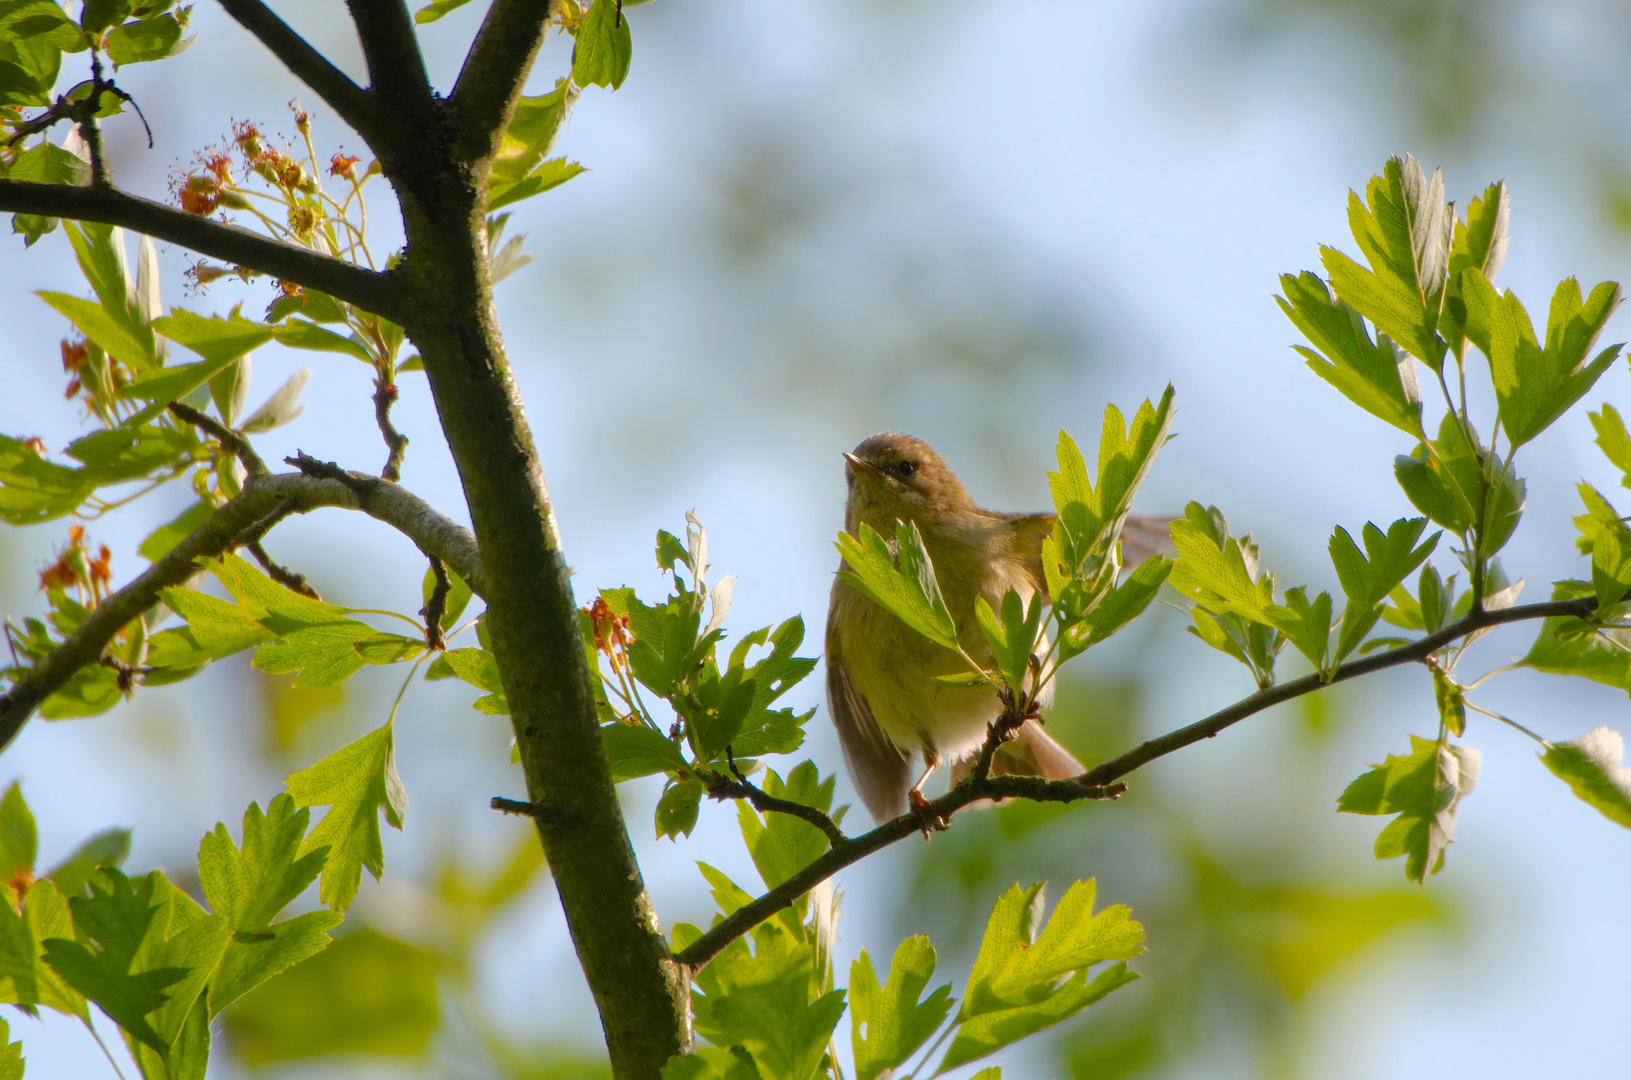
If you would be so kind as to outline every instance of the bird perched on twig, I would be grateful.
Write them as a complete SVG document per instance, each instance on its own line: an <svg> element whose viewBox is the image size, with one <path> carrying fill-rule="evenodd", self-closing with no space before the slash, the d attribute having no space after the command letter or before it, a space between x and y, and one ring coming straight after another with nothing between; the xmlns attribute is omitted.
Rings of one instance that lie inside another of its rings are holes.
<svg viewBox="0 0 1631 1080"><path fill-rule="evenodd" d="M831 591L826 637L828 703L851 778L873 818L881 822L925 805L921 785L940 764L964 762L978 752L1003 707L996 691L987 685L945 686L933 680L967 670L964 658L913 630L838 577ZM981 509L938 454L921 439L886 432L863 441L846 459L846 532L856 536L862 524L892 536L896 521L916 523L965 653L985 666L992 662L990 649L975 621L973 608L981 596L996 610L1011 588L1026 602L1044 586L1041 546L1056 521L1053 513L1005 513ZM1035 716L1027 720L993 758L992 772L1062 779L1083 773L1084 766L1045 732ZM1122 544L1153 552L1165 541L1165 519L1128 518ZM914 782L913 754L921 755L922 767Z"/></svg>

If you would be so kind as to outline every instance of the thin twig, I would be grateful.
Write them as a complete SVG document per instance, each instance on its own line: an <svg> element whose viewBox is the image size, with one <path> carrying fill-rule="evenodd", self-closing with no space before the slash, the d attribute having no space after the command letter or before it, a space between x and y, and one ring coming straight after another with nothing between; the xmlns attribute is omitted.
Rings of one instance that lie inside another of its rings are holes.
<svg viewBox="0 0 1631 1080"><path fill-rule="evenodd" d="M775 812L799 818L821 830L835 848L848 844L849 839L829 816L815 807L770 795L744 778L733 779L722 774L714 774L708 783L707 794L715 800L744 799L760 812Z"/></svg>
<svg viewBox="0 0 1631 1080"><path fill-rule="evenodd" d="M422 610L425 620L425 635L428 648L440 651L446 649L442 624L447 608L447 601L451 588L451 581L442 560L432 555L427 558L435 581L431 595Z"/></svg>
<svg viewBox="0 0 1631 1080"><path fill-rule="evenodd" d="M490 808L509 815L525 816L540 822L556 825L563 825L571 820L570 815L534 803L493 796L490 801Z"/></svg>
<svg viewBox="0 0 1631 1080"><path fill-rule="evenodd" d="M80 134L87 146L90 157L91 186L109 191L113 188L112 178L106 162L102 136L96 115L101 106L100 100L106 85L103 75L100 51L93 47L90 51L90 60L92 72L92 86L89 98L80 104L77 117Z"/></svg>
<svg viewBox="0 0 1631 1080"><path fill-rule="evenodd" d="M398 387L387 376L376 378L376 388L373 398L377 425L387 446L388 456L380 475L382 479L394 482L400 481L401 468L410 439L396 430L390 419L390 410L398 398Z"/></svg>
<svg viewBox="0 0 1631 1080"><path fill-rule="evenodd" d="M1207 738L1261 711L1338 682L1403 664L1419 662L1438 649L1474 631L1508 623L1555 617L1588 619L1598 608L1594 597L1473 612L1447 627L1409 644L1343 664L1323 682L1318 673L1264 689L1197 722L1158 737L1073 779L1054 780L1025 776L988 776L978 780L973 772L944 795L927 803L923 812L947 820L958 810L981 799L1025 798L1037 801L1064 802L1115 798L1127 788L1119 779L1159 758ZM780 911L832 874L920 830L922 814L910 811L862 835L837 843L777 888L772 889L721 920L688 947L675 954L675 959L694 972L712 959L732 941ZM980 754L987 767L1001 740L995 724Z"/></svg>
<svg viewBox="0 0 1631 1080"><path fill-rule="evenodd" d="M183 402L173 401L168 404L169 411L182 420L203 430L212 436L241 461L250 477L259 478L270 474L268 468L244 436Z"/></svg>
<svg viewBox="0 0 1631 1080"><path fill-rule="evenodd" d="M298 450L295 456L284 458L285 463L295 466L303 474L312 478L335 480L352 490L356 495L361 506L366 510L369 499L381 483L381 479L347 471L334 462L324 462Z"/></svg>
<svg viewBox="0 0 1631 1080"><path fill-rule="evenodd" d="M321 596L302 574L294 572L272 560L259 539L245 545L260 564L270 578L290 590L315 600L322 600Z"/></svg>

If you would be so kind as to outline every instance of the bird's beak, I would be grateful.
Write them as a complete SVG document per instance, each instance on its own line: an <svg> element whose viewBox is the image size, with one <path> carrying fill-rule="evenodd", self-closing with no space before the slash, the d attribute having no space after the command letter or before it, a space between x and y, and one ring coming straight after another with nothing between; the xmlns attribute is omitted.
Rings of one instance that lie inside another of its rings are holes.
<svg viewBox="0 0 1631 1080"><path fill-rule="evenodd" d="M883 475L883 471L877 466L849 452L844 452L842 456L852 468L862 469Z"/></svg>

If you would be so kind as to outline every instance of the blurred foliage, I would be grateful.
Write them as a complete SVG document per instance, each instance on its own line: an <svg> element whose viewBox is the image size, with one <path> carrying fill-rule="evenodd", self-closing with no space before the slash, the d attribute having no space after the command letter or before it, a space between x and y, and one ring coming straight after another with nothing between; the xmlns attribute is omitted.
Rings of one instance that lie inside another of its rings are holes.
<svg viewBox="0 0 1631 1080"><path fill-rule="evenodd" d="M1411 142L1457 161L1498 152L1501 162L1533 157L1570 163L1544 175L1622 238L1631 236L1631 154L1620 134L1631 120L1631 103L1617 76L1631 33L1631 17L1624 5L1597 0L1210 0L1180 34L1188 57L1204 56L1214 77L1244 68L1275 70L1264 61L1281 60L1286 68L1270 77L1279 92L1307 93L1315 86L1335 96L1344 107L1377 114L1392 127L1405 126Z"/></svg>
<svg viewBox="0 0 1631 1080"><path fill-rule="evenodd" d="M1071 807L1018 802L959 818L956 828L917 848L910 900L899 907L895 930L927 933L954 948L966 948L980 924L982 899L1003 881L1095 875L1115 883L1159 946L1142 959L1145 978L1049 1043L1057 1069L1084 1080L1184 1075L1203 1064L1240 1076L1308 1076L1299 1064L1317 991L1382 958L1393 943L1409 939L1417 949L1450 943L1463 920L1464 903L1454 890L1376 887L1374 874L1355 875L1351 860L1330 858L1333 792L1313 783L1242 782L1220 791L1192 792L1147 769L1116 803ZM1065 680L1048 729L1089 762L1114 756L1153 732L1141 712L1138 679ZM1337 738L1346 710L1329 689L1259 719L1281 725L1275 765L1254 764L1251 776L1320 777L1344 753ZM1225 1045L1236 1065L1225 1068L1214 1056ZM1236 821L1241 828L1219 829L1220 820Z"/></svg>

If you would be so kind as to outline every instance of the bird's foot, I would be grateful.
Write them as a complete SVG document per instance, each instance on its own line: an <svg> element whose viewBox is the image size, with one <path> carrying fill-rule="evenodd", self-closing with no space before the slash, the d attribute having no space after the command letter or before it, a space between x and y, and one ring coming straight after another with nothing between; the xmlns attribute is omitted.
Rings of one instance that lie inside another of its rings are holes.
<svg viewBox="0 0 1631 1080"><path fill-rule="evenodd" d="M914 788L909 793L910 811L916 820L926 841L934 831L943 831L949 827L949 821L937 813L929 802L918 789Z"/></svg>

